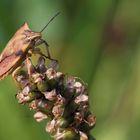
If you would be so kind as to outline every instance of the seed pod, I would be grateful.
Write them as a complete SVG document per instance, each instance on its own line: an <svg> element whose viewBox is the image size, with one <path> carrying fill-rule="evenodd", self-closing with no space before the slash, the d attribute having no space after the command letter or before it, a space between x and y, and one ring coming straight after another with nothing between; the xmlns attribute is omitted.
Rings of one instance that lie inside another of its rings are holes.
<svg viewBox="0 0 140 140"><path fill-rule="evenodd" d="M42 80L41 80L37 83L37 87L40 92L44 92L48 90L49 88L48 83L46 81Z"/></svg>
<svg viewBox="0 0 140 140"><path fill-rule="evenodd" d="M79 140L79 138L78 133L77 135L75 131L71 129L66 129L68 130L65 130L61 133L55 135L54 138L56 140Z"/></svg>
<svg viewBox="0 0 140 140"><path fill-rule="evenodd" d="M43 57L39 57L38 62L36 68L36 69L39 73L43 73L46 72L46 68L47 69L45 65L45 58Z"/></svg>
<svg viewBox="0 0 140 140"><path fill-rule="evenodd" d="M48 118L47 115L39 111L34 114L34 118L35 118L37 122L42 122L40 121L44 120Z"/></svg>
<svg viewBox="0 0 140 140"><path fill-rule="evenodd" d="M63 117L61 117L57 119L57 123L60 128L64 128L68 127L68 126L70 122L71 118L70 116L68 120L68 117L67 119Z"/></svg>

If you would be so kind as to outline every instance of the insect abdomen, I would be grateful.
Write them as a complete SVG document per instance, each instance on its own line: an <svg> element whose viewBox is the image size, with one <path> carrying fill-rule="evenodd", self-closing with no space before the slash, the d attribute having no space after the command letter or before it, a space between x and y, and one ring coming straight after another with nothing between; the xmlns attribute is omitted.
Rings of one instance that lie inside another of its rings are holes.
<svg viewBox="0 0 140 140"><path fill-rule="evenodd" d="M20 59L15 55L14 54L7 57L0 62L0 80L1 80L16 69L16 68L20 65L18 64L22 62L18 60Z"/></svg>

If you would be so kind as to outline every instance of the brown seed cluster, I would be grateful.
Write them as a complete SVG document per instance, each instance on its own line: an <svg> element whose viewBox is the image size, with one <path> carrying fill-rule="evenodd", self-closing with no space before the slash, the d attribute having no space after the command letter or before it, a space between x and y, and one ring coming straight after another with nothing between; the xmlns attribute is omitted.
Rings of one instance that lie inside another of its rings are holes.
<svg viewBox="0 0 140 140"><path fill-rule="evenodd" d="M96 116L92 115L89 109L89 97L87 93L87 86L80 78L69 76L57 71L58 69L58 63L55 61L51 61L51 63L46 66L45 62L46 60L42 57L40 57L36 65L33 65L30 59L28 59L28 63L27 68L24 68L18 71L15 77L15 79L19 86L19 91L16 96L20 104L29 104L29 108L35 111L34 117L38 123L43 120L47 120L46 131L50 133L54 138L56 140L86 140L93 139L90 134L90 130L95 126L96 120Z"/></svg>

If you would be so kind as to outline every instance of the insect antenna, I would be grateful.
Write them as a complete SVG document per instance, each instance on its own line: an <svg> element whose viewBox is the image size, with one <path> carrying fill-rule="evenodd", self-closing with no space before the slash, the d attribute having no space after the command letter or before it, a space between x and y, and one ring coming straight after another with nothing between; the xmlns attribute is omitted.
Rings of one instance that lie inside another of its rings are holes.
<svg viewBox="0 0 140 140"><path fill-rule="evenodd" d="M54 19L55 18L61 13L59 12L53 16L49 21L43 28L40 32L41 34L46 28Z"/></svg>

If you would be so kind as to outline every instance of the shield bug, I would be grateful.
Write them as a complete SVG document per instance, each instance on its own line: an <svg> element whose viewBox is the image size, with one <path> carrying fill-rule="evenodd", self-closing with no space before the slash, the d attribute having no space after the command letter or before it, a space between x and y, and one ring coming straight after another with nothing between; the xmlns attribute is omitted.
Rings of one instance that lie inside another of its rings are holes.
<svg viewBox="0 0 140 140"><path fill-rule="evenodd" d="M53 60L52 59L49 52L48 47L48 43L44 40L42 38L42 34L41 34L48 25L59 13L58 12L55 16L50 19L50 20L43 29L39 32L35 32L31 30L26 22L18 29L14 35L10 40L3 51L2 52L0 56L0 80L7 76L8 75L15 72L14 71L19 68L27 57L33 53L37 53L46 57L51 60ZM45 55L37 48L35 47L41 44L44 43L46 46L47 52L47 56Z"/></svg>

